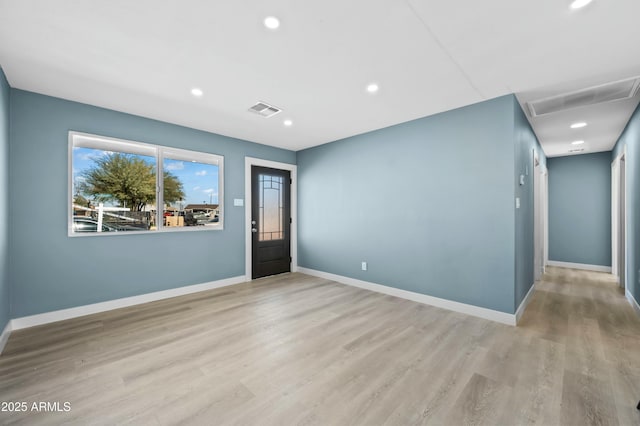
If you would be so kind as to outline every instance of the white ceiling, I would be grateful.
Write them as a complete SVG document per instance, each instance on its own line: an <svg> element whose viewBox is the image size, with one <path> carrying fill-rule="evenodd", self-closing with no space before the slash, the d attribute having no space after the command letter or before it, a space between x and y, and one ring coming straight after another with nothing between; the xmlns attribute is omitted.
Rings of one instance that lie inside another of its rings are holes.
<svg viewBox="0 0 640 426"><path fill-rule="evenodd" d="M283 148L297 150L515 92L521 102L640 74L640 57L638 53L640 0L597 0L582 10L571 11L568 0L472 0L326 0L313 2L286 0L213 1L209 0L122 0L100 1L60 0L0 0L0 63L12 87L78 101ZM616 105L588 116L590 124L580 132L591 150L611 149L634 107L631 102L624 107ZM561 114L532 122L546 152L557 155L574 135L566 132L572 118ZM267 119L246 111L258 100L283 108L284 112ZM282 20L277 31L267 30L261 21L271 14ZM364 89L371 81L380 84L380 91L372 96ZM189 93L192 86L204 89L204 97L195 98ZM291 127L282 126L285 117L294 121Z"/></svg>
<svg viewBox="0 0 640 426"><path fill-rule="evenodd" d="M596 86L604 82L601 78L589 80L578 80L560 85L554 85L541 89L522 92L517 95L518 100L526 113L548 157L563 156L608 151L612 149L640 100L640 91L633 97L628 99L590 105L564 110L550 114L531 117L528 102L566 94ZM587 127L573 129L569 126L574 123L587 123ZM580 146L572 145L572 141L585 141ZM583 149L583 151L569 152L576 149Z"/></svg>

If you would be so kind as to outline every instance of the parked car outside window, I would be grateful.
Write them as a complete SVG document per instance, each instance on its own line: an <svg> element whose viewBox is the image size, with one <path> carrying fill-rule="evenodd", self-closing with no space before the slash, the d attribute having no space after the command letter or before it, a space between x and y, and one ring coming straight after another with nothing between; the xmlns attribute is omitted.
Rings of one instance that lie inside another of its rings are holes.
<svg viewBox="0 0 640 426"><path fill-rule="evenodd" d="M98 228L98 222L90 217L73 216L73 232L97 232ZM102 226L102 232L113 232L117 231L117 229L108 225L103 223Z"/></svg>

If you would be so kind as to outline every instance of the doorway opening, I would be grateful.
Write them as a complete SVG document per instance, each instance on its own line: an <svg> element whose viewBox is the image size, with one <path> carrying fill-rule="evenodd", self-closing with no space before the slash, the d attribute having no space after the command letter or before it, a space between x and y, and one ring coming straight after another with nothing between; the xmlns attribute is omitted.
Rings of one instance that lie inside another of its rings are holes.
<svg viewBox="0 0 640 426"><path fill-rule="evenodd" d="M546 206L547 202L547 184L548 182L546 172L540 163L537 152L533 150L533 178L534 183L533 187L534 197L534 281L539 281L545 271L547 260L547 210Z"/></svg>
<svg viewBox="0 0 640 426"><path fill-rule="evenodd" d="M626 149L612 162L612 274L618 278L620 287L626 291L626 251L626 230L627 226L626 215Z"/></svg>

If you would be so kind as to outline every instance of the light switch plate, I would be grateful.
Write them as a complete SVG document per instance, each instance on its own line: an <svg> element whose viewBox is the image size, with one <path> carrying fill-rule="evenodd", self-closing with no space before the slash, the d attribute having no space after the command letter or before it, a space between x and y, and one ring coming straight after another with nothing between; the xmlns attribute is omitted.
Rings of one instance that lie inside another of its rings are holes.
<svg viewBox="0 0 640 426"><path fill-rule="evenodd" d="M242 199L234 199L234 204L232 205L237 206L244 206L244 200Z"/></svg>
<svg viewBox="0 0 640 426"><path fill-rule="evenodd" d="M519 209L520 207L520 198L518 197L516 197L516 209Z"/></svg>

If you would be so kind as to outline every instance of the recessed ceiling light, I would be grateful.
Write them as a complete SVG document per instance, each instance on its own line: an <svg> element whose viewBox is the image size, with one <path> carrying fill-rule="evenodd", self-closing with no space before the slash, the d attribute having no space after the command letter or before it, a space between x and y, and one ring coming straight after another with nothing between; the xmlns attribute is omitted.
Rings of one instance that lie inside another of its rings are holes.
<svg viewBox="0 0 640 426"><path fill-rule="evenodd" d="M579 9L584 7L590 3L591 3L592 0L575 0L570 4L571 9Z"/></svg>
<svg viewBox="0 0 640 426"><path fill-rule="evenodd" d="M280 24L280 23L279 19L273 16L269 16L264 19L264 24L266 28L273 30L279 28Z"/></svg>
<svg viewBox="0 0 640 426"><path fill-rule="evenodd" d="M368 85L366 89L368 93L376 93L379 89L379 87L376 83L372 83Z"/></svg>
<svg viewBox="0 0 640 426"><path fill-rule="evenodd" d="M573 145L580 145L585 143L585 141L583 140L578 140L571 143Z"/></svg>
<svg viewBox="0 0 640 426"><path fill-rule="evenodd" d="M291 121L293 120L288 119L284 120L283 124L288 127L292 126L293 122Z"/></svg>
<svg viewBox="0 0 640 426"><path fill-rule="evenodd" d="M578 123L573 123L570 127L573 129L581 128L587 126L587 123L585 122L576 122Z"/></svg>
<svg viewBox="0 0 640 426"><path fill-rule="evenodd" d="M203 96L203 90L199 88L192 88L191 90L191 94L196 97L200 97Z"/></svg>

